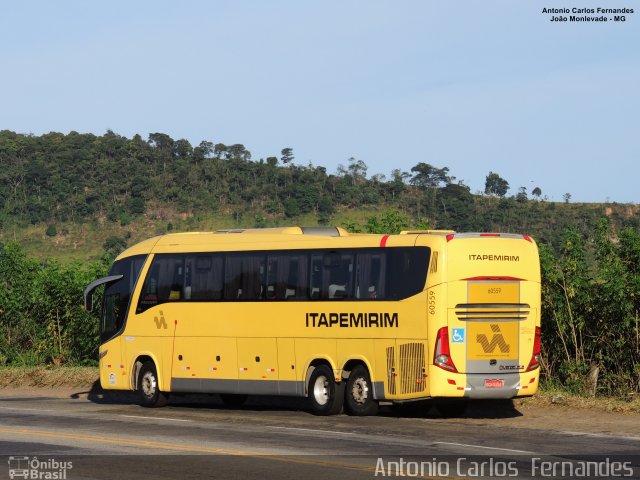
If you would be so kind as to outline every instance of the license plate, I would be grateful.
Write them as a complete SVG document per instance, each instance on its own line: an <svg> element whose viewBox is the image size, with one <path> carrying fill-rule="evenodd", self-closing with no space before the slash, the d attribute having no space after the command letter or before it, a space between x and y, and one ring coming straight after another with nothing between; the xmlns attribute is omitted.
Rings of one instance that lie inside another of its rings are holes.
<svg viewBox="0 0 640 480"><path fill-rule="evenodd" d="M504 388L504 380L500 379L485 379L484 382L484 387L487 388Z"/></svg>

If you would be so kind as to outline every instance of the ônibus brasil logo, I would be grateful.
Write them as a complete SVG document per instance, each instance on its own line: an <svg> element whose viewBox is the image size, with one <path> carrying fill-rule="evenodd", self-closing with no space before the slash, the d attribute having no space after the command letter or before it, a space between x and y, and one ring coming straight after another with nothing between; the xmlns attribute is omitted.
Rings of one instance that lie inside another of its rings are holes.
<svg viewBox="0 0 640 480"><path fill-rule="evenodd" d="M49 458L45 460L40 460L36 457L20 456L10 456L8 460L9 472L9 476L12 480L17 478L45 480L67 480L67 470L70 470L73 466L71 461L61 461Z"/></svg>

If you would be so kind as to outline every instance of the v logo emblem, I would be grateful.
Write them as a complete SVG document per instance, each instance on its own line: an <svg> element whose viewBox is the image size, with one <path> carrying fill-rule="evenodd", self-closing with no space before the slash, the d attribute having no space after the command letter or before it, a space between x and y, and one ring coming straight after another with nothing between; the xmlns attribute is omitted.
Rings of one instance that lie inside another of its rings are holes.
<svg viewBox="0 0 640 480"><path fill-rule="evenodd" d="M510 349L509 345L506 342L501 332L500 331L500 327L496 324L491 324L491 328L493 336L490 342L485 334L478 334L476 338L477 342L481 345L485 353L493 353L496 347L498 347L502 353L508 353Z"/></svg>
<svg viewBox="0 0 640 480"><path fill-rule="evenodd" d="M157 329L164 328L162 329L167 329L167 324L164 316L162 311L159 312L160 316L161 317L154 317L154 321L156 325Z"/></svg>

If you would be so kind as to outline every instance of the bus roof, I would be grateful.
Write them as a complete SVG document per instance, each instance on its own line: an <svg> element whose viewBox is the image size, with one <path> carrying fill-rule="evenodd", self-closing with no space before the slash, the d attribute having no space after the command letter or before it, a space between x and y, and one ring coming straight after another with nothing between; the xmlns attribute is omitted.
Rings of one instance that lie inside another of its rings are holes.
<svg viewBox="0 0 640 480"><path fill-rule="evenodd" d="M234 251L280 249L333 248L400 246L414 246L423 243L418 241L419 237L430 237L430 244L445 244L454 239L474 238L486 236L523 239L531 241L530 237L521 235L492 233L457 233L452 230L411 230L403 231L398 235L372 234L351 234L339 227L295 227L261 228L244 228L220 230L213 232L196 232L174 233L153 237L130 247L120 254L117 259L124 258L135 255L155 253L181 253L199 251Z"/></svg>

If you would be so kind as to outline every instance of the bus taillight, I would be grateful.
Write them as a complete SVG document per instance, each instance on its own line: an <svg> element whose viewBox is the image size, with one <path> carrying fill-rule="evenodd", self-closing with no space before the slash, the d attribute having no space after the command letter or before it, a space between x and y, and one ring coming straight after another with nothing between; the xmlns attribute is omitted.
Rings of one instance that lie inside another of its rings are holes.
<svg viewBox="0 0 640 480"><path fill-rule="evenodd" d="M527 371L533 370L539 367L541 352L541 328L536 326L535 330L535 334L533 351L531 360L527 369Z"/></svg>
<svg viewBox="0 0 640 480"><path fill-rule="evenodd" d="M443 369L452 372L457 373L457 369L451 358L450 353L449 342L448 327L442 327L437 334L434 356L434 364Z"/></svg>

